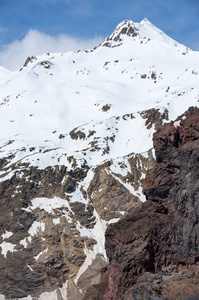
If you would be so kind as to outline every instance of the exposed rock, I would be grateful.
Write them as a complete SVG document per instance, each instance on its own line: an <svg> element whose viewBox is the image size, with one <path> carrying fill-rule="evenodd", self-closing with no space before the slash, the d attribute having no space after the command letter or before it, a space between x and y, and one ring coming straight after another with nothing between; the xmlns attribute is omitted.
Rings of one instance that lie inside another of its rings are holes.
<svg viewBox="0 0 199 300"><path fill-rule="evenodd" d="M81 169L68 170L63 166L49 167L43 170L35 167L28 168L18 164L17 166L13 165L13 169L21 167L21 171L17 170L11 178L0 183L0 198L1 202L0 221L0 245L1 249L0 278L0 294L4 294L6 297L15 298L27 297L29 295L37 297L43 292L52 291L61 286L68 279L74 277L85 260L84 245L91 249L96 242L88 237L82 238L79 232L76 228L76 218L81 220L81 214L74 217L72 212L67 208L69 199L66 193L73 192L76 185L83 180L87 173L88 167L84 165ZM45 211L45 206L49 207L52 202L51 198L57 196L63 199L59 207L54 209L50 212ZM45 199L46 204L42 207L38 207L32 208L32 200L38 197ZM92 210L87 209L85 219L92 218ZM5 232L11 232L7 238Z"/></svg>
<svg viewBox="0 0 199 300"><path fill-rule="evenodd" d="M100 283L100 274L107 264L104 257L101 253L95 257L96 252L95 247L99 241L95 241L95 236L85 236L79 231L92 230L96 224L98 215L103 220L105 229L105 221L120 218L131 208L140 203L141 187L148 168L153 167L154 161L151 150L145 156L132 154L116 162L118 173L114 168L115 161L108 161L93 170L94 174L91 178L90 186L85 189L84 182L89 170L88 166L85 161L81 161L81 166L74 156L66 157L72 167L70 169L63 166L48 167L44 169L32 166L28 163L17 162L12 164L6 159L1 160L1 169L5 180L0 182L0 198L1 202L0 221L0 245L1 255L0 293L11 298L17 298L30 296L38 297L44 292L50 292L54 291L60 300L60 288L68 280L68 297L72 299L82 293L82 297L90 285ZM93 262L90 266L86 266L77 283L73 281L86 260L85 250L93 255ZM72 197L78 189L78 197L82 197L83 201L79 202ZM76 291L73 296L73 284ZM96 132L89 131L90 136ZM57 205L57 199L62 202ZM129 115L125 118L134 118ZM38 203L35 207L32 203Z"/></svg>
<svg viewBox="0 0 199 300"><path fill-rule="evenodd" d="M68 300L77 300L82 298L82 294L79 291L79 290L76 285L72 279L69 279L68 284L68 289L67 296Z"/></svg>
<svg viewBox="0 0 199 300"><path fill-rule="evenodd" d="M94 296L100 294L99 298L92 297L88 299L158 299L156 298L175 300L199 294L198 282L199 266L199 243L198 239L199 225L199 200L198 196L199 186L198 182L199 174L199 161L198 157L199 147L199 108L191 108L174 122L167 124L154 135L154 143L157 160L156 166L148 171L144 185L144 189L147 200L142 206L134 208L130 214L116 224L111 224L106 233L106 248L110 263L106 271L102 276L100 284L105 286L104 291L98 286L92 287Z"/></svg>
<svg viewBox="0 0 199 300"><path fill-rule="evenodd" d="M145 74L141 75L142 80L143 79L146 79L147 75Z"/></svg>
<svg viewBox="0 0 199 300"><path fill-rule="evenodd" d="M75 191L75 183L73 179L69 176L68 175L63 184L63 186L64 192L69 193L71 193Z"/></svg>
<svg viewBox="0 0 199 300"><path fill-rule="evenodd" d="M177 274L172 276L167 280L163 282L162 289L161 297L164 299L183 299L191 296L198 295L199 295L199 276L196 276L189 278L186 276Z"/></svg>
<svg viewBox="0 0 199 300"><path fill-rule="evenodd" d="M30 56L32 57L27 57L27 58L23 66L23 67L27 67L29 63L34 61L35 59L36 61L36 57L34 56Z"/></svg>
<svg viewBox="0 0 199 300"><path fill-rule="evenodd" d="M140 113L143 118L146 119L145 126L149 129L154 125L156 130L157 130L162 126L163 120L168 120L168 112L165 108L165 111L162 113L157 109L152 108L152 109L147 110Z"/></svg>
<svg viewBox="0 0 199 300"><path fill-rule="evenodd" d="M79 128L76 128L74 129L69 133L71 138L76 140L79 139L85 139L86 136L85 133L80 130L76 130Z"/></svg>
<svg viewBox="0 0 199 300"><path fill-rule="evenodd" d="M94 176L92 180L88 189L88 194L90 198L93 205L101 218L107 221L113 218L119 218L131 208L141 203L140 199L138 198L142 195L138 192L141 185L142 187L143 177L147 170L153 166L154 160L151 151L149 151L148 158L146 158L140 154L136 155L135 154L129 155L127 159L131 172L127 172L126 176L123 176L120 174L115 173L111 171L112 163L111 161L101 165L97 167L94 171ZM124 163L120 165L121 169L127 168ZM125 184L129 184L129 189L125 188ZM134 193L129 191L130 188L135 190Z"/></svg>
<svg viewBox="0 0 199 300"><path fill-rule="evenodd" d="M50 69L52 67L53 63L49 61L43 61L38 65L42 66L46 69Z"/></svg>
<svg viewBox="0 0 199 300"><path fill-rule="evenodd" d="M80 290L81 288L83 295L87 291L88 287L95 284L98 284L100 281L101 274L107 265L102 257L98 254L86 271L81 275L78 281L77 285Z"/></svg>
<svg viewBox="0 0 199 300"><path fill-rule="evenodd" d="M107 112L111 107L111 105L107 104L102 107L102 111Z"/></svg>
<svg viewBox="0 0 199 300"><path fill-rule="evenodd" d="M86 207L84 203L76 202L74 202L70 204L70 205L75 215L75 216L79 221L81 225L87 228L93 228L96 222L95 220L96 220L95 216L93 216L93 210L94 210L93 206L89 205Z"/></svg>
<svg viewBox="0 0 199 300"><path fill-rule="evenodd" d="M138 35L138 30L135 26L135 24L131 21L126 20L117 26L113 33L107 38L105 40L101 45L103 46L110 47L114 47L118 45L118 44L115 45L114 43L113 46L111 42L117 42L121 43L123 39L124 36L128 36L135 37Z"/></svg>

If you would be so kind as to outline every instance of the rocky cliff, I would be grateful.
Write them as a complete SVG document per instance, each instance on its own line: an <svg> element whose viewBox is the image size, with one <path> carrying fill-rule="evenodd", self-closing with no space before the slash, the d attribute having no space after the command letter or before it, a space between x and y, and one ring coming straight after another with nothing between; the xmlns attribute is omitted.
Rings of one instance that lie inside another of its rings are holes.
<svg viewBox="0 0 199 300"><path fill-rule="evenodd" d="M103 274L99 285L90 287L85 299L131 299L135 300L160 299L178 300L199 294L199 180L199 109L192 107L175 121L165 125L155 133L153 138L157 162L154 168L148 171L144 184L144 191L147 201L137 208L132 209L131 213L117 223L110 225L106 232L106 249L109 262L107 269Z"/></svg>
<svg viewBox="0 0 199 300"><path fill-rule="evenodd" d="M74 158L69 158L71 165L70 169L63 165L40 169L20 161L10 164L10 157L6 157L0 160L1 165L0 200L1 205L0 216L0 245L1 249L0 260L0 299L10 299L34 297L34 299L43 299L47 296L51 299L76 300L81 298L91 284L99 282L101 273L106 266L106 256L104 248L104 232L109 222L115 222L131 208L140 204L141 188L146 171L155 164L151 150L144 155L138 154L131 154L122 159L110 160L92 169L84 162L78 167ZM29 149L23 149L25 153Z"/></svg>

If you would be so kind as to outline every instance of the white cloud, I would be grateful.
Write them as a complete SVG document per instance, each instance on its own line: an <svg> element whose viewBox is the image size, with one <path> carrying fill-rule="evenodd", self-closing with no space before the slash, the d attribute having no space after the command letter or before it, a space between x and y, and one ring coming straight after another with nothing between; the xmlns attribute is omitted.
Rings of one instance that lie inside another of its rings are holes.
<svg viewBox="0 0 199 300"><path fill-rule="evenodd" d="M30 30L26 35L23 40L17 40L7 45L4 45L0 53L0 65L10 70L15 70L19 69L23 65L25 61L28 56L33 56L41 54L50 52L59 53L59 52L63 53L69 51L75 51L83 49L90 49L102 42L103 38L96 37L91 39L84 39L72 37L67 35L61 34L57 36L51 36L36 30Z"/></svg>

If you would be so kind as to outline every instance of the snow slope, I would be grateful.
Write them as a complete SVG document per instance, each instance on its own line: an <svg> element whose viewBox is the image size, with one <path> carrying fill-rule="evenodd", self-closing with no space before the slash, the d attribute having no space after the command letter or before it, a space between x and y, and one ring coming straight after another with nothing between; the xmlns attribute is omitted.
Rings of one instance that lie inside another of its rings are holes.
<svg viewBox="0 0 199 300"><path fill-rule="evenodd" d="M199 96L198 82L199 62L199 54L175 42L154 26L145 18L141 23L134 23L130 21L119 24L113 34L109 37L114 46L109 47L101 45L94 50L75 53L71 52L63 54L45 54L37 57L30 61L27 66L16 72L10 73L1 70L0 108L2 130L0 134L1 145L5 145L8 139L15 141L10 145L4 148L6 152L23 147L34 147L46 149L58 149L65 153L77 151L79 156L87 141L69 142L70 138L68 134L73 128L81 126L97 130L96 135L102 137L106 135L107 124L115 130L116 126L115 117L120 117L126 114L135 113L152 108L167 109L169 113L169 119L173 119L181 113L191 105L197 105ZM152 147L151 141L146 143L146 147L139 141L145 133L145 127L138 121L139 132L132 131L124 136L122 131L126 131L124 122L118 122L118 134L123 136L122 144L129 144L128 139L135 140L134 145L130 144L128 150L124 147L113 147L109 157L123 156L129 152L142 152ZM139 35L133 37L120 33L125 27L134 28ZM94 165L105 158L99 156L90 162ZM57 164L47 159L45 165ZM119 34L121 41L113 41ZM64 135L67 139L59 139L60 134ZM20 155L17 159L21 159L24 155ZM151 140L151 134L148 134L149 140ZM107 104L109 109L104 111ZM41 167L45 166L41 162Z"/></svg>

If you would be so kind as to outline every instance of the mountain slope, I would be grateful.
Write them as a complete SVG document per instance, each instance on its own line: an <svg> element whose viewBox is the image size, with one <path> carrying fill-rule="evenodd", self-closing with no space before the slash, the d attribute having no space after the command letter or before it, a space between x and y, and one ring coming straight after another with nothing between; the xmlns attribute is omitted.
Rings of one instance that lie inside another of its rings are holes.
<svg viewBox="0 0 199 300"><path fill-rule="evenodd" d="M190 50L185 47L174 42L164 34L158 30L148 20L144 20L139 24L126 21L120 24L108 39L112 42L116 43L115 47L103 47L107 40L94 50L76 53L56 54L47 54L34 58L28 62L26 67L5 77L5 81L1 86L0 98L1 102L1 124L5 129L1 134L1 140L5 139L5 143L9 139L16 141L18 145L28 146L22 140L28 141L29 147L42 147L46 149L59 148L61 152L68 153L75 151L81 152L89 143L74 143L69 135L70 131L89 122L89 129L93 131L96 126L104 131L95 134L105 137L107 126L116 128L115 117L121 117L126 114L134 113L152 108L169 111L169 119L173 119L188 107L191 96L193 106L197 104L199 92L197 87L198 75L198 53ZM128 150L123 153L122 149L115 151L114 158L134 151L131 144ZM152 147L152 143L146 147L135 149L135 152L143 152ZM128 29L139 33L134 37L128 35ZM112 154L99 159L101 161L109 157L113 158ZM59 140L60 134L65 135L65 139ZM124 142L128 144L129 139L124 137ZM139 127L143 128L144 124L140 123ZM50 161L45 165L53 165ZM114 129L110 134L115 135ZM118 127L125 127L121 123Z"/></svg>
<svg viewBox="0 0 199 300"><path fill-rule="evenodd" d="M198 299L199 291L199 268L198 264L199 254L199 247L198 238L199 226L198 222L199 218L198 177L198 169L199 123L198 119L199 109L191 107L174 122L166 124L155 134L153 138L157 161L154 167L148 171L144 185L144 190L147 197L147 201L132 211L116 224L110 225L106 232L106 248L110 263L102 276L100 284L90 287L84 299L108 299L121 300L136 299L140 300L163 299L175 300L180 299Z"/></svg>
<svg viewBox="0 0 199 300"><path fill-rule="evenodd" d="M199 98L198 78L199 74L199 54L174 41L158 29L146 19L138 23L126 21L119 24L112 34L94 49L76 52L45 54L27 59L23 67L14 73L0 68L0 123L2 130L0 134L0 192L1 206L0 223L2 268L3 272L0 278L0 293L8 297L35 297L42 299L47 296L57 300L60 296L69 299L80 298L91 284L99 282L99 274L106 264L107 257L104 247L104 233L108 224L117 221L133 207L146 200L141 190L146 171L154 165L152 135L163 122L174 119L181 114L191 105L197 106ZM16 275L15 266L17 260L20 272Z"/></svg>

